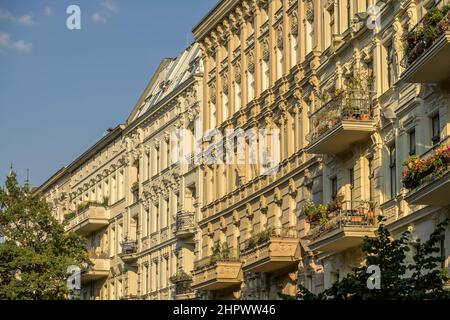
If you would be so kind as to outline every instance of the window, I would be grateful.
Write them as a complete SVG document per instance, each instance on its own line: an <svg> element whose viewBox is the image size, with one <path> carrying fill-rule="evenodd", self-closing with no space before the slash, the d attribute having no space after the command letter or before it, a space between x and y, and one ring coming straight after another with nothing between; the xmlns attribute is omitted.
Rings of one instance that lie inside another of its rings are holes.
<svg viewBox="0 0 450 320"><path fill-rule="evenodd" d="M333 10L329 12L330 25L329 36L329 43L330 45L333 38L333 34L335 33L335 21L334 10Z"/></svg>
<svg viewBox="0 0 450 320"><path fill-rule="evenodd" d="M241 178L239 174L239 171L236 167L235 172L235 187L240 187L242 185L241 180Z"/></svg>
<svg viewBox="0 0 450 320"><path fill-rule="evenodd" d="M373 159L371 158L368 159L369 182L369 201L373 201L374 193L374 182L373 163Z"/></svg>
<svg viewBox="0 0 450 320"><path fill-rule="evenodd" d="M387 74L388 88L390 88L393 86L397 79L397 71L396 67L395 54L391 43L386 47L387 69Z"/></svg>
<svg viewBox="0 0 450 320"><path fill-rule="evenodd" d="M349 170L349 174L350 190L350 200L353 201L353 197L354 183L354 170L355 169L351 168Z"/></svg>
<svg viewBox="0 0 450 320"><path fill-rule="evenodd" d="M148 180L152 175L152 155L149 151L147 154L148 160L148 164L147 162L148 167L147 169L148 173L147 178Z"/></svg>
<svg viewBox="0 0 450 320"><path fill-rule="evenodd" d="M224 121L228 118L229 114L228 96L225 92L222 92L222 121Z"/></svg>
<svg viewBox="0 0 450 320"><path fill-rule="evenodd" d="M338 186L337 185L337 177L334 177L330 179L331 189L331 200L334 201L337 199Z"/></svg>
<svg viewBox="0 0 450 320"><path fill-rule="evenodd" d="M322 13L322 45L324 49L328 47L327 42L328 37L328 33L329 29L326 26L327 19L326 18L326 10L323 10Z"/></svg>
<svg viewBox="0 0 450 320"><path fill-rule="evenodd" d="M149 266L147 263L145 266L144 264L143 277L143 283L144 281L143 290L144 294L148 293L149 292L148 279L149 270Z"/></svg>
<svg viewBox="0 0 450 320"><path fill-rule="evenodd" d="M263 76L262 81L262 91L266 90L268 88L270 79L270 71L268 63L269 62L264 59L263 58L262 65Z"/></svg>
<svg viewBox="0 0 450 320"><path fill-rule="evenodd" d="M156 221L154 222L157 222L153 225L155 225L155 228L154 232L157 232L160 228L160 220L159 205L156 205L155 208Z"/></svg>
<svg viewBox="0 0 450 320"><path fill-rule="evenodd" d="M283 63L283 51L279 48L276 49L277 63L277 79L279 79L282 77L283 69L282 71Z"/></svg>
<svg viewBox="0 0 450 320"><path fill-rule="evenodd" d="M166 199L164 205L165 203L165 227L169 226L170 222L170 204L168 199Z"/></svg>
<svg viewBox="0 0 450 320"><path fill-rule="evenodd" d="M117 191L116 181L116 177L114 174L111 179L111 184L112 188L111 195L111 203L115 203L117 199L117 194L116 189Z"/></svg>
<svg viewBox="0 0 450 320"><path fill-rule="evenodd" d="M228 183L227 178L226 165L223 165L222 168L222 182L221 180L222 189L220 195L223 196L226 194L227 190Z"/></svg>
<svg viewBox="0 0 450 320"><path fill-rule="evenodd" d="M235 90L235 111L236 111L240 110L241 106L241 88L239 83L235 82L234 84Z"/></svg>
<svg viewBox="0 0 450 320"><path fill-rule="evenodd" d="M396 150L395 145L394 145L389 148L389 155L390 181L390 197L393 198L396 196L397 188L396 166Z"/></svg>
<svg viewBox="0 0 450 320"><path fill-rule="evenodd" d="M159 173L160 169L160 156L159 149L154 150L156 151L156 174Z"/></svg>
<svg viewBox="0 0 450 320"><path fill-rule="evenodd" d="M252 72L248 71L247 76L248 74L248 102L252 101L254 99L255 91L255 80L254 75Z"/></svg>
<svg viewBox="0 0 450 320"><path fill-rule="evenodd" d="M313 289L313 279L311 275L308 275L307 278L307 287L310 292L314 292Z"/></svg>
<svg viewBox="0 0 450 320"><path fill-rule="evenodd" d="M306 54L310 53L312 51L312 47L314 34L313 26L313 22L307 19L306 24Z"/></svg>
<svg viewBox="0 0 450 320"><path fill-rule="evenodd" d="M351 24L351 0L347 0L347 8L346 6L347 12L347 28L350 28Z"/></svg>
<svg viewBox="0 0 450 320"><path fill-rule="evenodd" d="M119 192L118 199L122 199L124 196L124 172L122 169L119 173Z"/></svg>
<svg viewBox="0 0 450 320"><path fill-rule="evenodd" d="M212 102L210 102L210 129L212 129L216 127L216 107L214 103Z"/></svg>
<svg viewBox="0 0 450 320"><path fill-rule="evenodd" d="M337 19L337 32L340 33L341 33L342 28L341 21L341 13L340 15L341 9L341 4L340 0L337 0L337 5L335 6L339 9L336 10L338 10L336 15Z"/></svg>
<svg viewBox="0 0 450 320"><path fill-rule="evenodd" d="M432 141L433 145L437 144L440 140L440 124L439 113L431 118L432 132Z"/></svg>
<svg viewBox="0 0 450 320"><path fill-rule="evenodd" d="M165 272L165 285L166 287L169 286L169 261L167 257L165 260L166 271Z"/></svg>
<svg viewBox="0 0 450 320"><path fill-rule="evenodd" d="M171 160L170 153L170 142L169 140L166 144L166 161L167 167L169 167L171 163L170 158Z"/></svg>
<svg viewBox="0 0 450 320"><path fill-rule="evenodd" d="M159 264L157 263L155 263L155 282L158 281L159 277ZM160 284L156 283L155 289L159 289L159 285Z"/></svg>
<svg viewBox="0 0 450 320"><path fill-rule="evenodd" d="M409 132L409 155L411 156L416 154L416 144L415 129L414 129Z"/></svg>
<svg viewBox="0 0 450 320"><path fill-rule="evenodd" d="M110 235L110 246L109 250L110 252L110 256L114 256L115 254L115 228L112 228L109 235Z"/></svg>
<svg viewBox="0 0 450 320"><path fill-rule="evenodd" d="M297 37L295 34L291 34L291 67L294 67L297 63L297 59L298 41Z"/></svg>

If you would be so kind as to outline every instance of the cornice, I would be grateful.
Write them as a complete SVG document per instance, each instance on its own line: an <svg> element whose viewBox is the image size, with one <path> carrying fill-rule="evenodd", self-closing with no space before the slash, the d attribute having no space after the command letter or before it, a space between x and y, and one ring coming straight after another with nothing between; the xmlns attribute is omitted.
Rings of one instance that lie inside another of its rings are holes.
<svg viewBox="0 0 450 320"><path fill-rule="evenodd" d="M197 42L201 42L215 27L222 23L222 20L230 14L233 9L243 2L240 0L221 0L217 5L208 12L192 30L194 37Z"/></svg>

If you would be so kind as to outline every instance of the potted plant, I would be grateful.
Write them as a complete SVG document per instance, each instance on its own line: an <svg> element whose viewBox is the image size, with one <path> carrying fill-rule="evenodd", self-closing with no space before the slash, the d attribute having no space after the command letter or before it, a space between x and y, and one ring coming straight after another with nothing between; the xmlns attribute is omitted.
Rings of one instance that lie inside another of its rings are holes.
<svg viewBox="0 0 450 320"><path fill-rule="evenodd" d="M342 195L338 195L334 201L329 204L328 209L331 212L333 212L341 210L343 205L344 196Z"/></svg>
<svg viewBox="0 0 450 320"><path fill-rule="evenodd" d="M182 269L180 269L176 274L171 276L169 279L170 282L174 284L175 284L179 282L186 281L190 281L192 280L191 276L190 276Z"/></svg>
<svg viewBox="0 0 450 320"><path fill-rule="evenodd" d="M76 216L76 212L74 211L70 211L64 214L64 220L67 222L72 219Z"/></svg>
<svg viewBox="0 0 450 320"><path fill-rule="evenodd" d="M319 222L322 226L328 223L329 221L329 213L328 206L326 205L321 204L318 206L319 218Z"/></svg>
<svg viewBox="0 0 450 320"><path fill-rule="evenodd" d="M309 223L314 222L317 215L318 211L318 210L314 203L311 201L309 201L304 205L303 210L304 215L305 213L306 219Z"/></svg>
<svg viewBox="0 0 450 320"><path fill-rule="evenodd" d="M110 197L107 196L103 197L102 204L102 205L106 207L109 206L109 198Z"/></svg>
<svg viewBox="0 0 450 320"><path fill-rule="evenodd" d="M134 193L138 191L139 189L139 183L140 182L136 181L132 184L131 188L131 192Z"/></svg>

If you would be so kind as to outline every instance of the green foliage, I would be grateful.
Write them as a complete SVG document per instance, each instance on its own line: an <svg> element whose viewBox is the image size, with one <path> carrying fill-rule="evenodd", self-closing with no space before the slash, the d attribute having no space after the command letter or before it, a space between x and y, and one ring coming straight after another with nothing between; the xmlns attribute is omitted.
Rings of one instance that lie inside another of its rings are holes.
<svg viewBox="0 0 450 320"><path fill-rule="evenodd" d="M133 193L138 191L139 189L139 183L140 182L136 181L132 184L131 188L131 192Z"/></svg>
<svg viewBox="0 0 450 320"><path fill-rule="evenodd" d="M194 268L198 269L206 267L213 265L218 261L229 261L235 258L231 253L230 249L226 243L222 245L220 242L216 242L212 249L212 254L208 257L203 259L198 262L196 262Z"/></svg>
<svg viewBox="0 0 450 320"><path fill-rule="evenodd" d="M110 202L109 204L110 200L108 196L105 196L103 199L102 204L104 207L108 207L110 204Z"/></svg>
<svg viewBox="0 0 450 320"><path fill-rule="evenodd" d="M67 222L74 218L76 216L76 212L74 211L69 211L68 213L64 214L64 221Z"/></svg>
<svg viewBox="0 0 450 320"><path fill-rule="evenodd" d="M442 145L434 151L429 157L422 159L418 156L414 155L404 162L404 164L406 167L402 174L402 181L405 187L409 189L412 189L420 185L423 179L430 176L438 176L446 172L450 163L450 146Z"/></svg>
<svg viewBox="0 0 450 320"><path fill-rule="evenodd" d="M413 262L408 261L407 254L410 250L410 232L405 232L397 239L392 239L388 230L381 221L375 238L365 238L361 249L366 255L366 265L355 269L343 279L334 283L332 287L316 295L310 292L300 284L296 299L305 300L345 300L349 299L358 300L386 300L409 299L450 299L450 292L443 287L448 279L446 270L440 270L440 264L444 260L437 254L440 250L438 245L444 236L445 228L448 223L448 219L438 225L436 229L430 236L429 240L422 244L417 244L413 258ZM381 271L381 289L368 289L367 280L370 275L366 273L366 268L369 264L379 266ZM291 299L294 297L282 297Z"/></svg>
<svg viewBox="0 0 450 320"><path fill-rule="evenodd" d="M435 7L429 10L415 28L405 36L404 43L405 53L407 57L407 62L410 64L416 60L425 50L430 47L441 34L449 29L450 25L450 17L448 14L450 10L450 5L446 5L441 8Z"/></svg>
<svg viewBox="0 0 450 320"><path fill-rule="evenodd" d="M269 228L267 229L262 231L256 234L250 238L247 242L245 249L246 250L253 248L268 241L269 241L270 237L275 234L275 229L273 228Z"/></svg>
<svg viewBox="0 0 450 320"><path fill-rule="evenodd" d="M308 201L303 208L303 212L305 215L309 223L313 223L318 221L321 225L325 225L330 219L330 217L342 208L344 198L342 195L338 195L335 201L333 201L327 204L320 204L316 206L312 201Z"/></svg>
<svg viewBox="0 0 450 320"><path fill-rule="evenodd" d="M230 258L231 258L231 251L227 244L226 243L222 245L220 242L217 242L213 248L212 251L212 257L216 260L214 261L221 260L226 260Z"/></svg>
<svg viewBox="0 0 450 320"><path fill-rule="evenodd" d="M28 185L20 186L17 181L16 174L12 172L6 179L5 187L0 187L0 233L6 240L0 244L0 299L65 299L70 293L66 286L67 267L71 265L85 266L90 264L85 246L85 239L75 234L66 234L63 227L52 215L49 206L39 194L32 193Z"/></svg>
<svg viewBox="0 0 450 320"><path fill-rule="evenodd" d="M178 283L179 282L190 282L192 279L192 277L185 272L185 271L181 269L174 275L172 275L169 279L170 282L174 284Z"/></svg>

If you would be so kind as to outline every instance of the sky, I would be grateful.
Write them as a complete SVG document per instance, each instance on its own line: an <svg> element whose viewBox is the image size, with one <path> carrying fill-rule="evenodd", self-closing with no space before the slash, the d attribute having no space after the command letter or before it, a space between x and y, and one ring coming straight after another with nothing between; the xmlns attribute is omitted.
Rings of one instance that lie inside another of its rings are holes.
<svg viewBox="0 0 450 320"><path fill-rule="evenodd" d="M70 163L102 137L106 130L125 121L163 57L174 57L194 41L191 30L219 0L63 0L0 0L0 186L4 181L12 163L21 183L25 180L29 169L29 180L32 186L39 186L58 170ZM81 29L68 30L66 22L70 15L65 12L70 5L78 5L81 13Z"/></svg>

